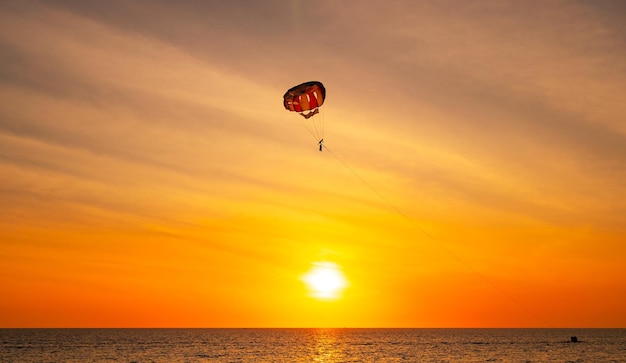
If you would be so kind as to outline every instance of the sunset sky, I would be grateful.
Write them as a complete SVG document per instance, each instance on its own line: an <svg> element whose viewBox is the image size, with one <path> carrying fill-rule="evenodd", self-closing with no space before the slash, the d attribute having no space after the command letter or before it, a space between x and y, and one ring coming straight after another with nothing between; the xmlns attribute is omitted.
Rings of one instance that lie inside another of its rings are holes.
<svg viewBox="0 0 626 363"><path fill-rule="evenodd" d="M0 327L626 327L626 21L625 1L351 1L220 1L82 1L1 1L0 11ZM285 90L305 81L323 81L328 95L319 115L307 120L283 108ZM345 288L334 299L319 298L305 283L315 266L330 266L345 276ZM308 121L324 122L326 151L318 152L317 140L307 132Z"/></svg>

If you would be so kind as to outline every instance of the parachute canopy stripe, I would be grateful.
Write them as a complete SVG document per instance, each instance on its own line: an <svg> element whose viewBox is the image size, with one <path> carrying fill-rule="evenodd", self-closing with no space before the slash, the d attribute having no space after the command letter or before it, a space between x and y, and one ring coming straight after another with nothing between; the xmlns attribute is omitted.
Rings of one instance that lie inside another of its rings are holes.
<svg viewBox="0 0 626 363"><path fill-rule="evenodd" d="M318 102L317 96L317 92L313 92L313 94L309 95L310 99L309 100L309 105L312 109L318 107L319 107Z"/></svg>
<svg viewBox="0 0 626 363"><path fill-rule="evenodd" d="M309 111L321 106L323 104L325 97L325 88L321 82L313 81L303 83L288 90L283 96L285 109L298 112Z"/></svg>

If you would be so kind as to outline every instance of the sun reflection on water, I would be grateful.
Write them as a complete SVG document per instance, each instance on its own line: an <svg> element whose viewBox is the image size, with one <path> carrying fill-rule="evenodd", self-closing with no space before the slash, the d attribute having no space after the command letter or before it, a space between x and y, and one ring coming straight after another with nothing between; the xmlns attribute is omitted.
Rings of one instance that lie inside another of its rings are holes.
<svg viewBox="0 0 626 363"><path fill-rule="evenodd" d="M313 338L315 341L315 345L313 357L312 356L314 362L323 362L325 363L341 361L344 354L338 335L337 329L324 328L314 329Z"/></svg>

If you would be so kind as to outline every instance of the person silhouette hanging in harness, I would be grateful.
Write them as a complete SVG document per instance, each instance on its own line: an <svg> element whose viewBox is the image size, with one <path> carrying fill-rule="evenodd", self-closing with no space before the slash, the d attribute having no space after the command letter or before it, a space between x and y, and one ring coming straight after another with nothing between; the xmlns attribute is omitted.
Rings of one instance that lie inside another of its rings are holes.
<svg viewBox="0 0 626 363"><path fill-rule="evenodd" d="M325 139L321 138L323 139L320 139L318 143L319 145L319 151L322 152L323 146L323 140Z"/></svg>

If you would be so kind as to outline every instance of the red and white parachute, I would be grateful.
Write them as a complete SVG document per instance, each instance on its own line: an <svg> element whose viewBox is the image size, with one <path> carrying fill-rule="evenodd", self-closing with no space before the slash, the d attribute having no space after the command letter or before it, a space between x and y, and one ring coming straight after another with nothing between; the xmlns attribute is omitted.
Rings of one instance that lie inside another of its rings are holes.
<svg viewBox="0 0 626 363"><path fill-rule="evenodd" d="M321 82L315 81L309 81L296 86L289 89L283 96L284 102L284 106L288 111L297 112L307 120L319 113L319 108L323 105L326 95L326 91L324 86ZM311 134L319 140L320 151L322 151L324 132L324 118L319 116L309 121L305 121L304 125Z"/></svg>

